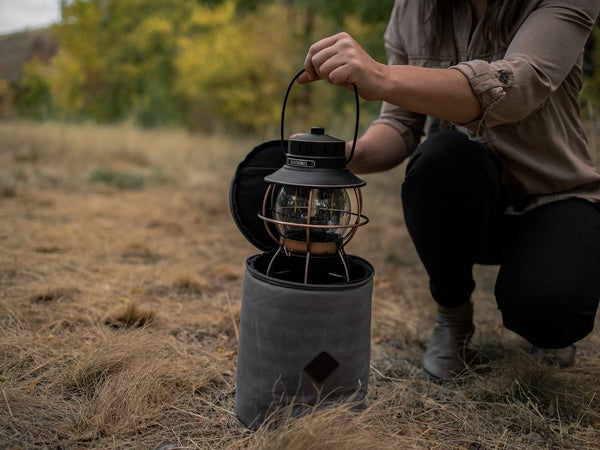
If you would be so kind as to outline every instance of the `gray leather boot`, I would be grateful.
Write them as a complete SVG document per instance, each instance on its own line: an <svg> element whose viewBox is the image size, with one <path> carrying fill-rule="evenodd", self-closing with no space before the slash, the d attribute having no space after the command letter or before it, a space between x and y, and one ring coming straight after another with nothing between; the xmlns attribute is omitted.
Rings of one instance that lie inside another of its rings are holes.
<svg viewBox="0 0 600 450"><path fill-rule="evenodd" d="M464 351L474 332L473 317L473 303L469 301L459 306L452 308L438 306L438 311L431 339L422 361L424 374L435 381L444 381L448 380L465 369Z"/></svg>

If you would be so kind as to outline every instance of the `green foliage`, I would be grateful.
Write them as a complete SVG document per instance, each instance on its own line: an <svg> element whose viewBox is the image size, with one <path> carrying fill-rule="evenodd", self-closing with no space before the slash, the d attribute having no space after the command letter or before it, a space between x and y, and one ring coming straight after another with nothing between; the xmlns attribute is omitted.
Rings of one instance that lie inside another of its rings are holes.
<svg viewBox="0 0 600 450"><path fill-rule="evenodd" d="M223 126L246 130L278 128L282 98L289 81L301 66L309 45L319 39L342 30L348 31L376 60L386 62L382 37L394 0L361 1L357 0L214 0L62 0L62 22L53 29L59 43L59 51L48 67L35 60L26 65L21 86L14 94L14 101L20 113L33 117L45 117L51 113L68 118L91 118L105 123L130 119L146 127L170 124L183 124L194 129L212 129ZM352 96L347 91L317 84L294 88L289 106L295 132L318 123L346 134L351 132L354 105ZM594 118L600 108L600 71L594 70L586 75L581 100L583 114ZM365 124L378 113L379 104L362 102L361 123ZM597 69L600 65L600 46L594 45L588 53L588 64ZM597 26L594 31L595 42L600 42L600 31ZM8 109L2 104L4 115Z"/></svg>
<svg viewBox="0 0 600 450"><path fill-rule="evenodd" d="M586 56L586 64L588 67L587 73L584 79L584 86L580 98L580 102L583 116L594 119L600 115L600 27L596 25L592 34L589 47Z"/></svg>
<svg viewBox="0 0 600 450"><path fill-rule="evenodd" d="M19 107L24 111L49 111L51 106L60 116L69 118L91 118L101 122L113 122L131 118L143 126L184 124L192 128L212 129L222 124L244 130L277 127L285 88L292 77L302 66L308 46L315 40L346 28L379 60L384 59L382 38L383 30L393 2L389 0L374 2L317 2L313 0L163 0L159 2L151 0L62 0L62 22L53 29L59 43L59 51L49 67L35 66L27 73L25 94ZM302 87L289 104L291 111L305 127L333 115L340 123L353 106L352 96L344 91L325 86Z"/></svg>
<svg viewBox="0 0 600 450"><path fill-rule="evenodd" d="M356 0L330 0L326 2L318 0L288 0L285 4L300 9L309 10L320 16L329 20L333 20L337 25L341 25L346 17L350 15L359 16L364 23L371 24L387 22L395 0L374 0L370 1ZM254 12L262 5L269 3L277 3L272 0L236 0L239 12Z"/></svg>
<svg viewBox="0 0 600 450"><path fill-rule="evenodd" d="M61 51L54 65L65 64L67 70L56 70L52 93L61 100L62 105L101 121L117 121L131 114L143 125L153 125L176 120L175 113L179 109L172 91L175 75L172 60L175 50L175 37L177 28L181 26L194 2L131 0L124 2L114 0L98 1L75 0L62 5L62 23L55 28Z"/></svg>
<svg viewBox="0 0 600 450"><path fill-rule="evenodd" d="M37 118L44 118L49 112L51 101L50 88L44 76L44 65L35 58L24 65L23 72L23 76L19 87L16 94L15 103L21 114L28 117Z"/></svg>
<svg viewBox="0 0 600 450"><path fill-rule="evenodd" d="M254 129L267 126L278 116L285 86L302 62L295 55L300 55L303 49L283 30L294 27L290 10L274 5L265 7L260 10L261 21L254 16L236 17L233 2L225 2L213 11L199 9L193 17L191 26L198 28L202 25L206 27L204 33L180 39L178 53L175 63L179 75L176 86L177 92L191 103L190 112L194 114L189 120L210 121L215 112L227 122L249 129ZM214 25L205 25L207 21Z"/></svg>

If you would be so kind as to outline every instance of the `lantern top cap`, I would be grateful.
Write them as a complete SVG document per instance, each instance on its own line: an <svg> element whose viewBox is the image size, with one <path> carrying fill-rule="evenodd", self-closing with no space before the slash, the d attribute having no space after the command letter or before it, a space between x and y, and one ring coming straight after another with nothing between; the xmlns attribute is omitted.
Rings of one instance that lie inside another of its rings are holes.
<svg viewBox="0 0 600 450"><path fill-rule="evenodd" d="M288 142L288 152L295 155L300 156L343 157L345 158L345 142L342 140L325 133L325 128L318 126L313 126L309 133L297 135L290 138Z"/></svg>
<svg viewBox="0 0 600 450"><path fill-rule="evenodd" d="M313 187L331 187L344 188L361 187L367 183L357 177L346 168L346 159L345 154L346 146L344 141L326 134L323 127L312 127L310 133L299 135L289 139L285 165L273 173L264 178L267 183Z"/></svg>

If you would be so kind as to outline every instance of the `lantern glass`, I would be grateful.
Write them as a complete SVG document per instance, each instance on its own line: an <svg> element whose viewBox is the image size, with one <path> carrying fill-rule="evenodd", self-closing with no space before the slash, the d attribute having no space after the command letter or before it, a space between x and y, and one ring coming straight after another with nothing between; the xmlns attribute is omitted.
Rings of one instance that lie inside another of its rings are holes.
<svg viewBox="0 0 600 450"><path fill-rule="evenodd" d="M275 203L275 216L278 221L291 223L321 225L328 226L349 225L351 217L351 204L350 199L345 189L335 188L315 188L300 186L283 186L278 193ZM310 240L314 242L341 242L348 228L314 228L310 230ZM305 241L307 237L306 227L278 224L279 233L285 238L297 241ZM312 200L309 206L310 193L312 189Z"/></svg>

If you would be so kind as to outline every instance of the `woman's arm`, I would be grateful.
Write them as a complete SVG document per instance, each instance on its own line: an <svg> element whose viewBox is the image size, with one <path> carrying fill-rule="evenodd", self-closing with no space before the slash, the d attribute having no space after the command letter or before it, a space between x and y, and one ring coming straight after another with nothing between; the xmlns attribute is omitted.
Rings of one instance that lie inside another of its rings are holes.
<svg viewBox="0 0 600 450"><path fill-rule="evenodd" d="M366 51L346 33L340 33L315 43L310 49L305 60L305 73L298 80L302 83L324 79L332 84L350 89L355 84L361 97L367 100L381 100L415 112L459 123L467 123L481 116L481 106L465 75L456 70L424 68L406 65L400 66L391 66L379 63L370 57Z"/></svg>
<svg viewBox="0 0 600 450"><path fill-rule="evenodd" d="M477 136L484 128L513 123L524 120L542 106L557 91L562 90L561 96L575 103L581 85L580 60L585 44L592 29L600 8L600 0L572 0L568 2L556 0L542 0L523 19L512 38L503 58L491 62L476 60L460 62L453 68L463 73L469 81L481 104L482 116L468 127ZM568 83L562 83L568 78Z"/></svg>
<svg viewBox="0 0 600 450"><path fill-rule="evenodd" d="M404 141L396 130L389 126L384 124L373 124L357 142L353 158L348 166L351 171L358 174L372 173L387 170L401 163L409 155ZM353 143L347 143L348 152Z"/></svg>

